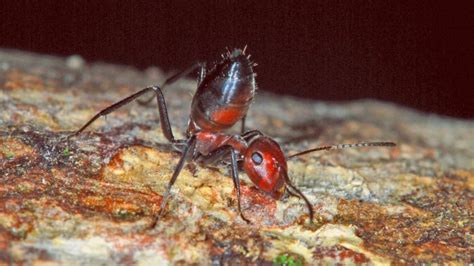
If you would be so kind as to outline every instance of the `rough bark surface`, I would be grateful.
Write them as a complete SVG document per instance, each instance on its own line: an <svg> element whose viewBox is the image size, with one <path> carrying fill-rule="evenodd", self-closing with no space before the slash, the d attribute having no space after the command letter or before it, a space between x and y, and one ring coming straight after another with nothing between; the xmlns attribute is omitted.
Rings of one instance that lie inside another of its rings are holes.
<svg viewBox="0 0 474 266"><path fill-rule="evenodd" d="M313 204L317 220L309 225L305 202L290 196L276 201L259 192L242 172L243 210L254 224L248 225L237 214L233 185L226 166L208 167L197 165L185 168L177 181L166 214L153 230L149 226L160 207L163 192L179 157L161 133L156 105L144 106L134 103L96 121L87 131L74 138L66 139L67 134L77 129L101 109L148 85L162 83L165 75L154 67L142 72L131 68L104 64L85 64L80 57L58 58L0 49L0 264L38 265L42 263L61 264L133 264L150 265L171 263L198 264L265 264L293 262L310 265L320 262L365 264L444 263L473 263L474 153L474 123L422 113L395 105L366 100L337 104L270 95L259 92L248 116L248 128L261 130L278 141L287 154L322 145L363 141L390 140L399 144L394 148L369 148L313 153L289 161L289 175ZM164 90L175 134L181 137L186 124L195 81L184 79Z"/></svg>

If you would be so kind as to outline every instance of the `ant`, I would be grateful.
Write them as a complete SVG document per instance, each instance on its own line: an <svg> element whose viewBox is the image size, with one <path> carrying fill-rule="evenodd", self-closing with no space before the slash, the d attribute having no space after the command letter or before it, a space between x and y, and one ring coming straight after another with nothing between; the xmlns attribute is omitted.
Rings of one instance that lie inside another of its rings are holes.
<svg viewBox="0 0 474 266"><path fill-rule="evenodd" d="M255 75L253 69L255 65L245 53L245 49L235 49L222 55L222 60L217 63L207 72L206 63L197 63L185 70L167 79L161 87L153 86L145 88L123 99L100 111L78 130L68 136L70 137L78 135L97 119L110 113L149 92L154 92L157 100L162 131L164 135L173 146L179 148L182 154L174 171L163 196L159 213L150 227L154 227L163 213L172 188L185 163L192 160L204 164L209 164L223 161L225 157L230 156L230 170L237 196L238 211L242 219L248 223L251 223L243 214L241 208L240 182L238 170L240 165L257 187L277 199L281 196L285 189L291 194L302 198L307 205L311 223L314 217L312 206L304 194L293 185L288 177L286 159L278 143L257 130L245 131L245 120L247 112L254 98L256 88ZM199 67L198 86L191 104L191 111L186 132L186 139L175 139L171 127L162 88L197 69ZM299 156L313 151L365 146L395 146L390 142L373 142L371 143L347 144L321 147L304 151L290 156L288 158ZM227 134L222 132L235 125L238 121L242 121L240 135Z"/></svg>

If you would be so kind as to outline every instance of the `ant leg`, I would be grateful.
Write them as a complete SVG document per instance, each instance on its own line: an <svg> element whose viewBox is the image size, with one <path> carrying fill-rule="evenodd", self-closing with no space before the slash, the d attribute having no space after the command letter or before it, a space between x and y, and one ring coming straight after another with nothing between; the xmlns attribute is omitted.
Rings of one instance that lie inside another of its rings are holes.
<svg viewBox="0 0 474 266"><path fill-rule="evenodd" d="M172 131L168 116L167 109L164 97L161 90L158 86L152 86L141 90L136 93L129 96L122 100L121 100L102 110L98 113L78 130L69 136L70 137L76 136L86 129L89 125L102 116L104 116L129 103L142 95L151 91L155 92L157 99L161 125L162 130L165 136L170 142L175 143L180 141L175 141Z"/></svg>
<svg viewBox="0 0 474 266"><path fill-rule="evenodd" d="M162 130L163 133L168 140L172 143L180 143L180 141L175 140L170 123L164 96L160 88L156 86L151 87L153 88L156 94L156 97L159 111L160 119L160 123Z"/></svg>
<svg viewBox="0 0 474 266"><path fill-rule="evenodd" d="M231 166L230 164L231 170L231 175L233 179L235 189L236 189L238 208L239 213L242 219L247 223L251 223L243 214L241 208L240 180L238 174L238 165L236 153L232 146L228 145L220 147L207 156L203 156L199 158L200 163L207 164L212 164L223 158L225 156L230 152Z"/></svg>
<svg viewBox="0 0 474 266"><path fill-rule="evenodd" d="M288 188L287 186L287 192L292 196L300 198L301 197L297 194L293 192L289 189Z"/></svg>
<svg viewBox="0 0 474 266"><path fill-rule="evenodd" d="M161 88L164 89L164 87L168 85L173 83L179 79L187 75L193 71L197 68L200 68L198 80L198 87L200 83L201 83L205 76L206 72L205 63L199 62L198 62L180 72L166 79L164 83L162 84ZM146 105L150 103L153 99L153 96L143 101L138 100L138 103L142 105Z"/></svg>
<svg viewBox="0 0 474 266"><path fill-rule="evenodd" d="M293 185L290 180L287 174L285 172L284 175L285 183L289 192L289 188L290 188L299 195L299 197L303 199L305 202L307 206L310 216L310 223L313 223L314 212L311 204L304 194Z"/></svg>
<svg viewBox="0 0 474 266"><path fill-rule="evenodd" d="M159 214L155 217L153 222L150 227L153 228L157 223L163 214L170 194L171 193L171 189L174 184L176 181L186 161L193 157L192 156L194 152L196 143L196 137L192 136L189 140L177 165L171 178L169 182L166 190L163 196L160 208Z"/></svg>
<svg viewBox="0 0 474 266"><path fill-rule="evenodd" d="M256 136L262 136L264 135L261 131L257 130L251 130L246 132L242 134L241 135L241 136L244 140L248 142L248 141Z"/></svg>
<svg viewBox="0 0 474 266"><path fill-rule="evenodd" d="M242 118L241 123L241 134L243 135L245 132L245 127L246 119L247 115L246 115Z"/></svg>
<svg viewBox="0 0 474 266"><path fill-rule="evenodd" d="M151 87L146 87L148 88L143 89L140 91L131 95L120 101L102 110L98 113L84 125L78 130L71 135L69 136L74 136L79 134L80 133L84 130L97 119L102 116L104 116L110 113L124 105L125 105L142 95L150 91L155 90Z"/></svg>
<svg viewBox="0 0 474 266"><path fill-rule="evenodd" d="M239 213L242 219L247 223L251 223L243 214L241 208L240 180L238 174L238 165L236 153L232 146L228 145L220 147L207 156L203 156L199 158L200 163L207 164L212 164L216 162L221 159L230 152L231 160L231 175L233 179L235 189L236 189L238 208Z"/></svg>
<svg viewBox="0 0 474 266"><path fill-rule="evenodd" d="M235 150L231 147L230 146L231 154L231 174L234 182L234 186L236 190L238 205L238 210L241 217L244 221L250 224L251 223L243 214L241 208L241 203L240 186L240 182L238 174L238 169L237 158Z"/></svg>
<svg viewBox="0 0 474 266"><path fill-rule="evenodd" d="M216 149L209 154L205 156L202 156L198 157L197 162L202 164L205 165L210 165L214 164L220 160L222 160L227 154L232 147L228 145L224 145L226 146L222 146Z"/></svg>

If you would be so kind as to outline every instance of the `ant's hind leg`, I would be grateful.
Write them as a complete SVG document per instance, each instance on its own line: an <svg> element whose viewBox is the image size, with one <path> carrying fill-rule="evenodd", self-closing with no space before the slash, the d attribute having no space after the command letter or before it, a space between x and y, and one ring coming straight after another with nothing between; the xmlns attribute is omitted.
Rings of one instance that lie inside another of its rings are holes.
<svg viewBox="0 0 474 266"><path fill-rule="evenodd" d="M99 118L106 115L127 104L141 96L151 91L155 92L157 99L158 106L160 118L160 122L163 133L168 140L172 143L176 143L180 141L175 140L172 131L167 111L166 103L163 94L161 90L158 86L152 86L141 90L121 100L102 110L98 113L85 124L81 128L68 136L71 137L76 136L86 129L92 123Z"/></svg>
<svg viewBox="0 0 474 266"><path fill-rule="evenodd" d="M75 136L82 132L83 131L91 124L96 120L102 116L104 116L127 104L132 101L146 93L154 90L153 87L148 87L146 88L141 90L136 93L133 94L120 101L115 103L108 107L102 110L98 113L91 119L78 130L76 131L72 134L69 136Z"/></svg>
<svg viewBox="0 0 474 266"><path fill-rule="evenodd" d="M179 79L189 74L196 69L199 68L198 85L199 86L206 74L206 64L201 62L198 62L189 67L182 71L172 76L165 80L161 87L163 89L168 85L169 85L175 82ZM154 98L153 96L144 101L138 100L138 103L142 105L146 105L150 103L153 99Z"/></svg>
<svg viewBox="0 0 474 266"><path fill-rule="evenodd" d="M246 116L248 115L246 115L242 118L241 123L241 134L243 135L245 132L246 120Z"/></svg>

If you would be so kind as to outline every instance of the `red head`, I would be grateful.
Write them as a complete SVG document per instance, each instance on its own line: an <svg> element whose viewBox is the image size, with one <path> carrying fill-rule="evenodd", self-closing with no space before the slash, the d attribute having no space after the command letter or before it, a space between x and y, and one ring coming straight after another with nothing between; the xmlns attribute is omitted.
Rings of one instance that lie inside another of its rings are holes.
<svg viewBox="0 0 474 266"><path fill-rule="evenodd" d="M311 223L312 222L314 214L311 204L302 192L297 189L291 182L287 173L287 165L286 158L281 150L280 146L273 140L262 135L251 140L244 154L244 170L255 185L260 189L271 194L274 198L278 198L284 191L285 187L293 194L295 194L304 200L308 208ZM347 144L343 144L319 147L307 150L288 156L288 158L292 158L316 151L338 149L354 147L381 146L387 146L385 147L395 146L396 144L392 142L362 142L364 143Z"/></svg>
<svg viewBox="0 0 474 266"><path fill-rule="evenodd" d="M287 164L286 159L279 145L272 139L264 136L260 136L250 141L250 143L244 155L244 170L255 185L260 189L270 194L275 198L279 198L283 193L285 188L293 192L290 194L296 194L305 201L309 211L310 221L312 222L314 214L311 204L301 191L298 190L291 182L287 173Z"/></svg>
<svg viewBox="0 0 474 266"><path fill-rule="evenodd" d="M258 188L270 194L277 199L284 188L285 182L285 177L287 174L287 166L286 159L279 145L273 140L264 136L260 136L250 142L250 144L244 155L244 169L247 174L254 184L256 184Z"/></svg>

